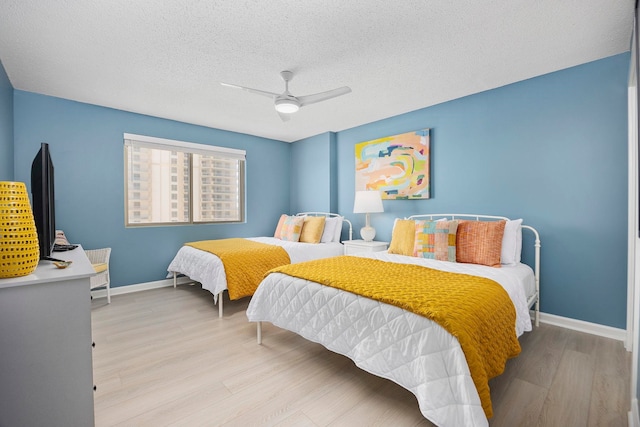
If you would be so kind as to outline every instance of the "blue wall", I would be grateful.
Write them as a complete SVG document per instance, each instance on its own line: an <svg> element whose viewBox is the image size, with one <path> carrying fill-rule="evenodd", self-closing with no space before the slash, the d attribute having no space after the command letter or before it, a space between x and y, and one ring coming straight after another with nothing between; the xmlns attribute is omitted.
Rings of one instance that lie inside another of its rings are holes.
<svg viewBox="0 0 640 427"><path fill-rule="evenodd" d="M546 313L626 329L627 197L627 80L630 57L627 53L594 62L365 125L337 133L338 211L354 221L354 231L364 226L364 215L352 214L355 180L354 144L360 142L423 128L432 128L432 199L419 201L384 201L385 213L372 215L372 223L378 232L375 239L390 241L393 218L419 213L479 213L521 218L540 231L542 242L541 308ZM531 250L524 255L531 260Z"/></svg>
<svg viewBox="0 0 640 427"><path fill-rule="evenodd" d="M13 132L13 88L2 64L0 61L0 181L10 181L14 180L14 165Z"/></svg>
<svg viewBox="0 0 640 427"><path fill-rule="evenodd" d="M335 163L332 159L332 154L335 158L335 136L331 133L324 133L314 137L303 139L291 145L291 173L292 179L290 188L291 196L291 213L306 211L333 212L336 199L336 189L332 189L333 178L332 173L332 167Z"/></svg>
<svg viewBox="0 0 640 427"><path fill-rule="evenodd" d="M371 216L380 240L389 240L393 218L415 213L436 212L469 212L522 217L542 233L542 308L544 312L619 328L626 327L627 119L627 81L629 54L623 54L336 133L328 133L290 144L17 91L13 98L13 111L0 106L0 126L13 125L15 158L13 179L27 182L30 163L41 141L50 142L56 170L58 225L71 239L88 247L113 246L113 286L163 279L168 263L184 241L208 238L270 234L280 213L327 209L348 216L357 230L364 224L364 216L352 214L354 191L354 145L359 142L426 127L432 128L432 199L421 201L384 201L385 213ZM122 132L247 149L247 223L234 225L185 226L124 229ZM0 104L6 105L8 81L0 72ZM0 157L13 150L0 133Z"/></svg>
<svg viewBox="0 0 640 427"><path fill-rule="evenodd" d="M280 215L289 210L290 145L283 142L198 126L15 90L14 96L15 138L15 180L29 183L31 162L42 142L49 142L55 168L56 190L56 228L64 230L70 241L81 243L86 249L112 246L111 271L113 287L164 279L169 262L184 242L211 238L242 237L271 234ZM124 169L123 136L124 132L247 150L246 172L247 178L247 221L243 224L224 224L189 226L124 228Z"/></svg>

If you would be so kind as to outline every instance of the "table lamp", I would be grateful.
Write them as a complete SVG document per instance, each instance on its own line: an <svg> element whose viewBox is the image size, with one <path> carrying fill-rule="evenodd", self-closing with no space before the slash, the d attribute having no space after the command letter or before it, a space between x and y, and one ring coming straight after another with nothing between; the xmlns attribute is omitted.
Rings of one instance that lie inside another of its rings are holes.
<svg viewBox="0 0 640 427"><path fill-rule="evenodd" d="M370 224L369 213L375 213L384 212L381 196L379 191L356 191L354 205L354 213L366 213L366 222L365 227L361 228L360 234L364 241L370 242L375 238L376 230Z"/></svg>

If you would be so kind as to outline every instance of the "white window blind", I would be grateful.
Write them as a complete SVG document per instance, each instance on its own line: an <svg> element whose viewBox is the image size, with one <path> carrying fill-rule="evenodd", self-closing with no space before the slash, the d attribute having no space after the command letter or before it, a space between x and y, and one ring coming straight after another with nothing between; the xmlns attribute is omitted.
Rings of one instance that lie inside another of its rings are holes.
<svg viewBox="0 0 640 427"><path fill-rule="evenodd" d="M125 162L125 217L127 226L230 222L240 222L244 220L244 183L245 151L223 147L212 146L132 134L124 134Z"/></svg>

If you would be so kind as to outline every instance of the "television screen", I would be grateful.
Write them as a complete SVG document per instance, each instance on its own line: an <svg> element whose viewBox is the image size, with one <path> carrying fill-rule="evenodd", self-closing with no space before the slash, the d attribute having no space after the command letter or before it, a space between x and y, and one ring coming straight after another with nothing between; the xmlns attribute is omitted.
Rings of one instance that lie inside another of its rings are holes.
<svg viewBox="0 0 640 427"><path fill-rule="evenodd" d="M38 236L40 251L40 259L49 259L55 242L55 207L54 184L54 169L48 144L43 142L40 149L36 155L32 163L31 174L31 188L34 218Z"/></svg>

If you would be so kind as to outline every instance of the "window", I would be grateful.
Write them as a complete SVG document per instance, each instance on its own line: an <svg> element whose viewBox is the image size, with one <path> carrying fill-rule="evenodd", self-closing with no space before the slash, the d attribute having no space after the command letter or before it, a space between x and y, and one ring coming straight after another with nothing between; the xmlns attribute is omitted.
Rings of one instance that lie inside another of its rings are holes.
<svg viewBox="0 0 640 427"><path fill-rule="evenodd" d="M245 151L138 135L124 134L125 164L125 222L127 226L171 225L176 224L230 222L240 222L244 220ZM225 204L211 203L212 200L224 200ZM176 168L177 163L183 167Z"/></svg>

